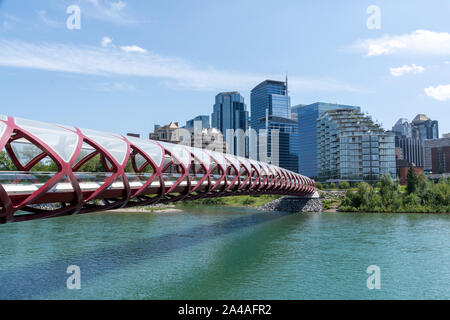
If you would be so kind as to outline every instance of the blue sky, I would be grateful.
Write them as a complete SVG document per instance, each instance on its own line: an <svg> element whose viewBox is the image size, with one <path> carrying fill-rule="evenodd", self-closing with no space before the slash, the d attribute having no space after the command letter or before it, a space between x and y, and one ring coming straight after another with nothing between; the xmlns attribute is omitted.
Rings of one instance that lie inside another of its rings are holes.
<svg viewBox="0 0 450 320"><path fill-rule="evenodd" d="M439 120L441 133L450 132L450 0L408 1L361 1L343 0L301 1L229 0L225 1L73 0L46 1L0 0L0 113L10 115L119 133L136 132L147 136L154 125L177 121L181 123L199 114L211 114L215 94L221 91L240 91L250 108L250 89L267 78L284 80L285 72L289 73L291 104L307 104L319 101L358 105L389 129L400 116L411 120L417 113L425 113L433 119ZM81 11L81 29L69 30L65 23L70 15L65 12L69 5L78 5ZM380 29L369 29L366 24L369 15L366 10L371 5L379 6L381 12Z"/></svg>

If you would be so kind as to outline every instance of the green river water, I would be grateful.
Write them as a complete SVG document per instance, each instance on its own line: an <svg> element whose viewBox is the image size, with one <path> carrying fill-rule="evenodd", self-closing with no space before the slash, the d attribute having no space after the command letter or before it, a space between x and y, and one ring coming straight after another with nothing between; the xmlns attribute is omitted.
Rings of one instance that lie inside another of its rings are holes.
<svg viewBox="0 0 450 320"><path fill-rule="evenodd" d="M249 208L196 208L174 213L99 213L4 225L0 225L0 299L450 299L450 215L329 213L287 214L257 211ZM72 265L80 267L81 290L70 290L65 286L68 278L67 268ZM369 265L379 266L381 289L369 290L365 284L369 275L365 271Z"/></svg>

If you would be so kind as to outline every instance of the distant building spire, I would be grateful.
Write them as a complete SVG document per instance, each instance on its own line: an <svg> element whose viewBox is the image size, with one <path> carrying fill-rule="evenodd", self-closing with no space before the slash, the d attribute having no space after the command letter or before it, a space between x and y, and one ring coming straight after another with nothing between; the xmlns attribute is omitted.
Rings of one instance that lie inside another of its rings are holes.
<svg viewBox="0 0 450 320"><path fill-rule="evenodd" d="M286 96L290 95L288 93L288 74L286 71L286 80L285 84L286 88Z"/></svg>

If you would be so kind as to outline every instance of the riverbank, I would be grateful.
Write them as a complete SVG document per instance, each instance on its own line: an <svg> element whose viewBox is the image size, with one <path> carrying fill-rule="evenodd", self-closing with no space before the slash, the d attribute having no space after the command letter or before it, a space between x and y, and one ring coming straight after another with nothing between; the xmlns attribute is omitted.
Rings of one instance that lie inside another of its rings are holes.
<svg viewBox="0 0 450 320"><path fill-rule="evenodd" d="M234 196L228 197L208 198L178 202L174 204L158 204L142 207L127 208L111 210L110 212L131 213L152 213L156 212L161 213L165 213L182 212L184 208L193 208L201 206L224 207L237 207L258 208L278 199L282 198L282 196L276 195L262 195L252 196L246 195L244 196Z"/></svg>
<svg viewBox="0 0 450 320"><path fill-rule="evenodd" d="M423 195L408 194L406 190L402 192L394 188L397 192L388 193L385 187L368 189L367 184L363 184L356 189L344 190L321 190L319 199L306 199L286 196L268 203L258 208L259 210L272 211L278 211L295 213L314 212L337 213L390 213L423 214L450 214L450 208L447 204L449 203L449 193L443 192L437 194L430 191ZM437 205L432 203L443 203L443 205Z"/></svg>
<svg viewBox="0 0 450 320"><path fill-rule="evenodd" d="M276 211L293 213L316 212L322 212L323 210L322 199L318 198L304 198L292 196L284 196L284 197L277 199L257 208L258 210L267 211Z"/></svg>
<svg viewBox="0 0 450 320"><path fill-rule="evenodd" d="M254 196L245 195L241 196L234 196L226 197L208 198L200 199L189 201L184 201L176 204L175 206L179 208L189 207L204 206L230 207L242 207L257 208L265 205L275 200L282 198L282 196L278 195L256 195Z"/></svg>
<svg viewBox="0 0 450 320"><path fill-rule="evenodd" d="M130 213L156 213L154 212L163 213L167 213L182 212L182 209L177 208L175 205L171 204L157 204L155 205L141 207L127 208L111 210L110 212L125 213L123 212Z"/></svg>
<svg viewBox="0 0 450 320"><path fill-rule="evenodd" d="M119 209L115 212L181 212L184 208L209 207L240 207L253 208L264 211L274 211L298 213L305 212L319 212L334 213L343 212L384 213L450 213L448 182L441 182L435 186L425 181L425 186L419 186L417 191L424 190L420 192L408 194L406 190L388 179L383 179L377 187L372 187L365 183L361 183L357 188L346 190L319 190L320 198L316 199L305 199L296 197L275 195L241 196L207 198L181 202L173 204L160 204L139 208Z"/></svg>

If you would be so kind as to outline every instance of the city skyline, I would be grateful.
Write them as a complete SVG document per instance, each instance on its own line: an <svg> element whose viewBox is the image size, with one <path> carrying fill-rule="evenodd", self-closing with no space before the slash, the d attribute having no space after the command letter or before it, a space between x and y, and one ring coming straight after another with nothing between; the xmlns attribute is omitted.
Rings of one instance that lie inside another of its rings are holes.
<svg viewBox="0 0 450 320"><path fill-rule="evenodd" d="M0 1L0 77L3 90L3 114L67 124L72 123L81 127L97 127L101 130L126 133L131 130L144 136L158 123L183 122L200 114L209 114L216 93L226 91L239 91L249 104L251 88L266 79L283 81L287 71L289 78L289 93L292 105L324 102L358 105L382 123L385 129L390 129L399 118L413 119L416 114L425 113L432 119L440 120L440 134L450 133L450 124L441 121L449 116L448 83L450 34L446 33L450 26L445 13L450 4L444 1L432 1L436 6L399 1L394 4L383 0L376 3L381 11L381 29L369 29L366 24L371 14L366 11L371 1L362 1L356 5L347 1L336 4L330 1L324 7L288 2L276 7L270 1L226 4L195 2L167 10L167 4L120 1L81 0L60 2L46 1L31 4L25 12L16 1ZM81 30L68 30L66 8L74 3L81 8ZM218 16L231 9L238 11L237 25L219 23ZM290 25L301 14L303 22L297 30ZM422 18L418 21L409 17L420 13ZM103 117L111 118L111 122L98 122ZM310 19L321 20L321 24L312 24ZM126 117L120 113L125 109L130 111ZM271 12L269 23L263 19Z"/></svg>
<svg viewBox="0 0 450 320"><path fill-rule="evenodd" d="M321 311L313 301L441 300L450 298L450 218L450 0L411 1L407 0L244 0L213 1L209 0L44 0L34 1L0 0L0 243L0 301L141 301L155 307L149 311L185 318L257 317L283 319L309 305Z"/></svg>

